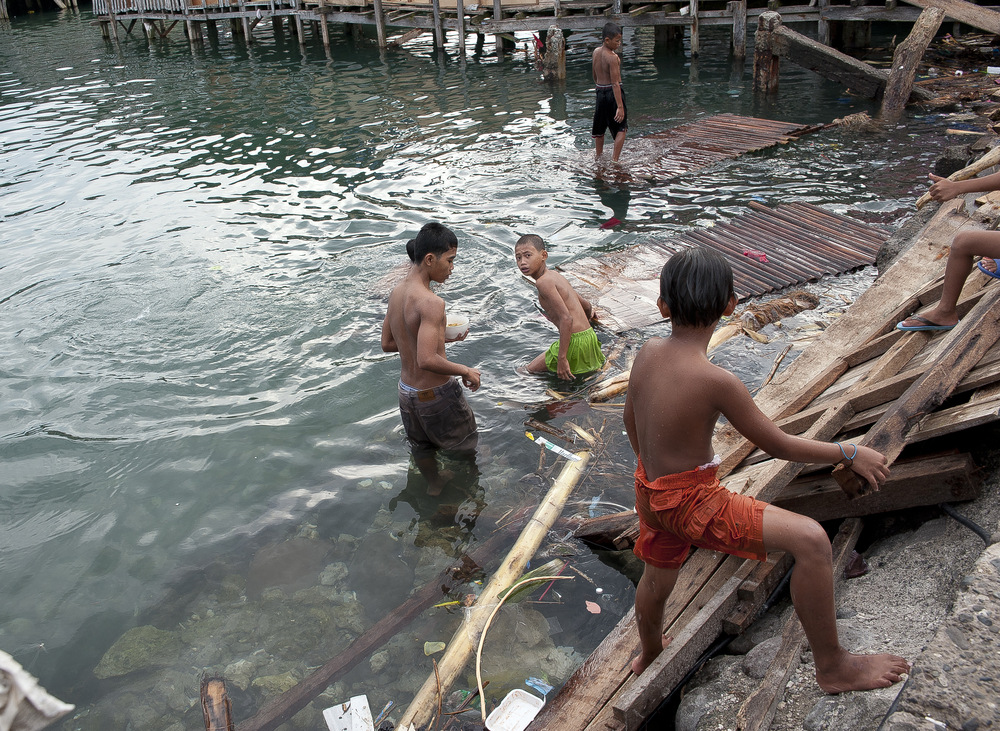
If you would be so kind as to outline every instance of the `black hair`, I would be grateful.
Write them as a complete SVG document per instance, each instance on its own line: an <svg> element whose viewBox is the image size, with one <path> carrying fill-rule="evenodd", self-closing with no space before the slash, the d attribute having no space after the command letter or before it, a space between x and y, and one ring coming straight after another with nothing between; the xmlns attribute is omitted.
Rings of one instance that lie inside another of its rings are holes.
<svg viewBox="0 0 1000 731"><path fill-rule="evenodd" d="M602 39L611 38L622 35L622 30L620 26L612 22L608 22L603 26L602 35Z"/></svg>
<svg viewBox="0 0 1000 731"><path fill-rule="evenodd" d="M660 274L660 297L669 309L671 321L679 325L693 327L711 327L721 318L734 294L733 273L730 265L723 255L712 249L695 247L674 254L665 264Z"/></svg>
<svg viewBox="0 0 1000 731"><path fill-rule="evenodd" d="M515 244L515 248L524 245L531 245L539 252L547 250L543 239L539 236L534 234L527 234L520 237Z"/></svg>
<svg viewBox="0 0 1000 731"><path fill-rule="evenodd" d="M437 222L429 222L422 227L416 237L407 242L406 249L411 261L418 264L423 261L427 254L435 254L439 255L458 247L458 241L456 235L448 228Z"/></svg>

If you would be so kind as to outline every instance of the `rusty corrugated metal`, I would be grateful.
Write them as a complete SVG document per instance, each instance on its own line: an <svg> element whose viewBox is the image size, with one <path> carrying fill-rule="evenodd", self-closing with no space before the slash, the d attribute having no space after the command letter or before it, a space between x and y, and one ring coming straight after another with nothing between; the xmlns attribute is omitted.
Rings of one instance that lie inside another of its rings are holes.
<svg viewBox="0 0 1000 731"><path fill-rule="evenodd" d="M672 239L652 242L618 252L579 260L559 267L601 308L605 324L617 331L646 326L660 319L655 303L658 292L659 271L671 254L688 247L701 246L716 249L726 256L733 266L736 292L740 299L757 296L871 264L889 232L807 203L788 203L772 209L758 203L750 203L751 212L723 224L690 231ZM743 253L750 250L764 252L768 261L762 262Z"/></svg>

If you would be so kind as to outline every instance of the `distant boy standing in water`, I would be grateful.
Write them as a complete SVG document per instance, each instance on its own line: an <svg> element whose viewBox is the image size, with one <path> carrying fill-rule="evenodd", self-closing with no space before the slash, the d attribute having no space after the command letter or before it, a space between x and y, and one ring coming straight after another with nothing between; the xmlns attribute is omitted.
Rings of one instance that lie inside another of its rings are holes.
<svg viewBox="0 0 1000 731"><path fill-rule="evenodd" d="M591 303L576 293L564 276L547 268L547 252L543 240L537 235L528 234L519 238L514 247L515 260L521 273L535 280L538 291L540 305L546 317L557 326L560 338L526 367L530 373L556 372L560 379L569 380L576 375L593 371L601 367L605 361L598 339L590 323L593 312Z"/></svg>
<svg viewBox="0 0 1000 731"><path fill-rule="evenodd" d="M612 159L618 161L624 144L628 126L624 92L621 84L620 59L616 52L622 41L622 30L617 24L609 22L604 25L602 32L602 45L593 51L592 72L596 88L596 107L593 120L592 135L595 141L596 150L595 157L600 157L603 153L605 131L610 130L614 143Z"/></svg>
<svg viewBox="0 0 1000 731"><path fill-rule="evenodd" d="M418 467L428 480L430 494L439 494L443 486L438 470L435 451L440 448L465 452L475 451L478 439L476 420L459 383L452 377L459 376L466 387L473 391L480 387L480 371L449 361L445 354L446 314L444 300L431 290L430 282L443 283L453 271L458 245L456 234L438 222L424 224L416 238L406 244L411 266L406 278L391 291L381 333L381 348L387 352L400 352L401 375L398 387L401 418ZM465 340L466 333L453 340Z"/></svg>
<svg viewBox="0 0 1000 731"><path fill-rule="evenodd" d="M814 655L817 682L827 694L889 686L911 669L905 659L890 654L854 655L839 645L835 613L831 544L825 531L816 521L725 489L716 478L718 463L712 452L712 437L718 417L723 414L740 433L774 458L807 463L843 463L875 487L889 475L885 457L872 449L851 444L827 443L785 434L759 410L743 383L734 375L708 361L707 346L720 316L732 314L736 306L732 269L719 253L698 247L674 255L661 270L659 311L673 323L670 337L651 339L641 349L632 368L624 414L625 427L638 461L635 477L636 509L640 518L640 535L634 550L646 565L636 591L635 611L642 650L631 666L636 674L642 673L663 650L662 611L691 545L763 561L768 550L790 552L796 561L790 584L793 603Z"/></svg>

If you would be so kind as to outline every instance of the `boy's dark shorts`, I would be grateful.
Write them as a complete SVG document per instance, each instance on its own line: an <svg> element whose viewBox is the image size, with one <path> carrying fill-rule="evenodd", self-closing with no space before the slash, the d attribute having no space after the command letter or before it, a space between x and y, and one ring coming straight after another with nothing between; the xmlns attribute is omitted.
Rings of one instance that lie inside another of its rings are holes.
<svg viewBox="0 0 1000 731"><path fill-rule="evenodd" d="M453 379L436 388L413 391L399 386L399 405L402 422L410 445L415 455L439 449L470 451L476 448L478 440L477 424L473 413L465 398L461 385L457 379Z"/></svg>
<svg viewBox="0 0 1000 731"><path fill-rule="evenodd" d="M614 92L612 86L597 86L596 91L596 105L592 128L592 137L603 137L606 131L610 131L613 138L617 137L619 133L628 129L627 118L627 107L624 89L621 89L621 96L625 114L621 122L616 122L617 103L614 97Z"/></svg>

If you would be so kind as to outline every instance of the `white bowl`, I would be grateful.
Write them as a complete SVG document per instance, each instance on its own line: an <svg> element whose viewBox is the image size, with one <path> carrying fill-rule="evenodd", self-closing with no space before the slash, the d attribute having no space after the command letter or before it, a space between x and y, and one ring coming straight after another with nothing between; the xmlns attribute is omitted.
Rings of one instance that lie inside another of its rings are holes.
<svg viewBox="0 0 1000 731"><path fill-rule="evenodd" d="M455 313L453 314L446 314L446 321L445 340L453 340L460 337L469 331L470 318L465 315Z"/></svg>

